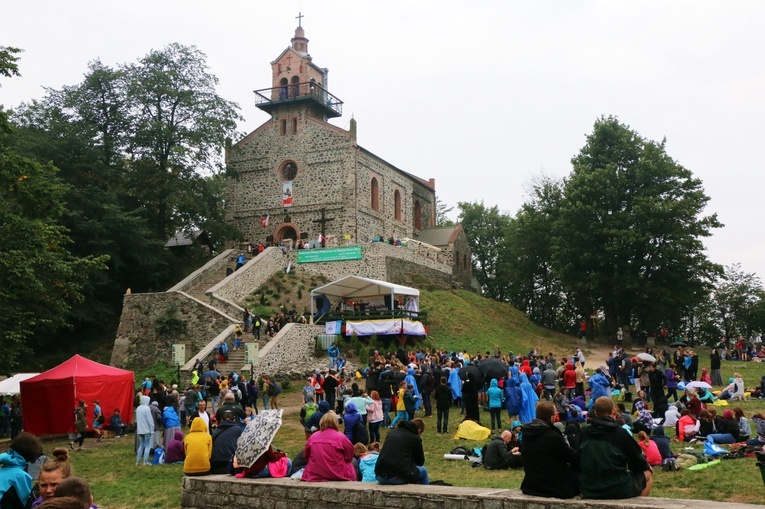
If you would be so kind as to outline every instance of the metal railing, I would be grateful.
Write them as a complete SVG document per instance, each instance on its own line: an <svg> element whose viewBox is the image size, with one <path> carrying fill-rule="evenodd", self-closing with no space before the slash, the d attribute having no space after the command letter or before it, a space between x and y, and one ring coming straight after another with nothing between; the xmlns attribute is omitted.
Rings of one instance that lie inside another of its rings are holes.
<svg viewBox="0 0 765 509"><path fill-rule="evenodd" d="M339 115L342 115L342 108L343 102L338 98L329 92L316 82L303 82L284 85L282 86L255 90L257 106L267 105L269 106L285 102L311 99L330 109Z"/></svg>

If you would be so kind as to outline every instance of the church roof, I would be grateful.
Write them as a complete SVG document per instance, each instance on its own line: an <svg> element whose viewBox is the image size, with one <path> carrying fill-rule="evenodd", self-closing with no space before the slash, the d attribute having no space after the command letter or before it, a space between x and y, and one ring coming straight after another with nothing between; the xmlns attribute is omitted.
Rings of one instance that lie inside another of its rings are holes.
<svg viewBox="0 0 765 509"><path fill-rule="evenodd" d="M458 225L430 229L422 230L420 234L418 235L417 240L438 247L447 246L454 241L462 230L461 224L457 224Z"/></svg>

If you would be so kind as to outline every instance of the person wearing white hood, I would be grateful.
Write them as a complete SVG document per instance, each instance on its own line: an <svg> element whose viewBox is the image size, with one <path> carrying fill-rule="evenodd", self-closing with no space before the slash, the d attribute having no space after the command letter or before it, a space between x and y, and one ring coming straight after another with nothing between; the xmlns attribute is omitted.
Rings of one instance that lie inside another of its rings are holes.
<svg viewBox="0 0 765 509"><path fill-rule="evenodd" d="M151 441L155 428L155 421L149 406L150 398L147 396L142 396L140 405L136 408L136 434L138 438L138 445L136 457L136 466L141 465L141 455L143 455L143 465L149 465L148 459L151 448Z"/></svg>

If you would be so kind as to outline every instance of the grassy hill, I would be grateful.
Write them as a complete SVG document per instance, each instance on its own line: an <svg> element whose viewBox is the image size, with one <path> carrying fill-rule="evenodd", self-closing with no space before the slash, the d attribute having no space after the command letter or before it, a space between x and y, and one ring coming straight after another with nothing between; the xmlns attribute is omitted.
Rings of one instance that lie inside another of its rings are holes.
<svg viewBox="0 0 765 509"><path fill-rule="evenodd" d="M451 350L466 350L471 354L492 349L497 343L503 352L511 351L525 355L535 347L541 352L553 351L557 353L570 350L575 341L571 336L554 332L534 324L521 312L509 305L485 298L468 291L436 290L421 292L420 308L428 311L429 327L429 342L433 345Z"/></svg>
<svg viewBox="0 0 765 509"><path fill-rule="evenodd" d="M420 308L428 313L429 344L455 351L466 350L470 353L485 352L498 344L503 352L511 351L525 354L535 347L541 352L569 352L575 341L572 336L557 333L535 325L522 313L513 307L478 295L469 291L445 289L431 281L411 281L411 286L421 289ZM310 290L327 282L326 278L314 276L298 271L288 274L282 273L276 274L264 285L256 290L240 304L250 306L263 317L291 310L301 313L310 311Z"/></svg>

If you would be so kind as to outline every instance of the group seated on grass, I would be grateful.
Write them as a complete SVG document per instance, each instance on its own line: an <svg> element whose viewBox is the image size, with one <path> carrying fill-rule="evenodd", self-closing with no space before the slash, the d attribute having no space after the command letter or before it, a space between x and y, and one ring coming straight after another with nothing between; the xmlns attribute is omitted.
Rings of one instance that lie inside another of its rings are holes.
<svg viewBox="0 0 765 509"><path fill-rule="evenodd" d="M673 362L666 366L629 356L618 348L612 357L622 360L599 366L589 377L584 370L584 356L580 350L558 364L553 355L518 357L496 354L486 356L423 351L374 354L366 368L350 376L320 369L305 383L301 419L306 435L306 446L293 459L272 446L251 466L239 465L236 456L241 423L215 423L227 430L216 429L209 440L204 425L188 434L200 433L200 441L184 439L187 459L183 469L190 475L227 472L240 477L292 477L307 482L336 481L360 481L384 484L430 484L422 443L425 424L416 413L432 416L431 399L438 413L436 432L448 433L449 410L460 410L461 423L454 438L468 437L468 429L483 441L496 432L483 449L465 456L489 470L524 468L522 490L526 494L567 498L579 495L589 498L624 498L651 494L654 466L669 471L693 466L726 452L717 444L735 444L737 456L765 447L765 422L761 413L755 413L749 421L740 407L726 409L727 403L756 394L755 390L745 392L738 372L717 396L703 387L683 386L693 374L693 364L680 374ZM673 454L671 440L701 445L703 449ZM479 376L489 364L499 365L502 376ZM481 407L491 415L491 429L480 426ZM502 430L502 410L507 410L511 429ZM623 377L619 367L631 369L629 377ZM360 380L366 380L366 391L359 389ZM316 387L331 387L332 391L319 391ZM391 428L383 438L380 429ZM752 437L751 422L758 433ZM710 376L704 368L701 377ZM628 388L636 386L634 395Z"/></svg>

